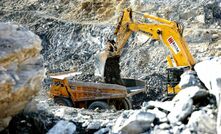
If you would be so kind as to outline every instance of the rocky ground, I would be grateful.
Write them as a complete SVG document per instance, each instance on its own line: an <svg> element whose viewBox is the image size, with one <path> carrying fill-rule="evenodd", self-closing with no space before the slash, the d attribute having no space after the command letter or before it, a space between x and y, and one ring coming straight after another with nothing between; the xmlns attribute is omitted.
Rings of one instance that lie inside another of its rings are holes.
<svg viewBox="0 0 221 134"><path fill-rule="evenodd" d="M44 60L43 64L48 73L67 71L78 71L83 73L75 78L85 81L92 81L96 80L94 73L94 55L97 51L102 49L107 39L111 39L120 9L121 10L126 7L130 7L141 12L147 12L151 14L183 23L185 27L184 32L184 36L189 45L191 52L198 62L202 61L208 57L216 57L221 56L221 4L219 0L197 0L193 1L189 0L152 0L148 1L142 0L137 1L133 0L128 1L124 0L120 1L111 0L107 1L79 0L17 0L13 1L3 0L0 3L0 22L11 22L25 26L39 36L42 41L42 48L41 52ZM85 132L92 133L100 129L99 133L114 132L112 133L126 132L141 133L139 132L155 133L166 132L170 133L191 132L199 132L214 133L216 128L213 128L217 114L217 110L215 103L209 101L203 105L194 102L198 92L199 87L194 87L195 92L182 100L178 102L175 98L167 105L173 105L175 108L164 109L157 106L166 104L154 104L158 102L149 102L144 104L141 110L118 111L120 112L108 111L104 113L93 112L85 110L55 106L52 101L47 96L48 85L51 81L45 76L42 89L32 104L34 110L24 113L16 117L8 128L14 127L13 123L19 123L20 125L17 130L20 131L23 125L29 128L37 127L39 133L46 133L57 121L62 120L59 125L66 124L71 128L67 127L67 132ZM165 58L168 52L161 42L153 42L144 35L135 32L128 42L123 52L120 63L121 69L121 76L131 78L146 80L149 88L162 89L162 80L164 76L166 66L166 62ZM177 117L178 120L174 120L176 113L171 109L181 110L182 106L189 109L187 113L183 113L181 117ZM201 122L207 118L210 122L208 127ZM130 128L134 128L138 123L139 129L131 131ZM196 126L197 120L202 123L198 126ZM28 133L36 133L31 130L27 129ZM207 99L210 95L200 96ZM12 130L10 129L4 131L7 132ZM55 130L50 130L52 134ZM74 129L73 125L78 126ZM141 124L149 124L144 126ZM21 117L27 118L25 120Z"/></svg>

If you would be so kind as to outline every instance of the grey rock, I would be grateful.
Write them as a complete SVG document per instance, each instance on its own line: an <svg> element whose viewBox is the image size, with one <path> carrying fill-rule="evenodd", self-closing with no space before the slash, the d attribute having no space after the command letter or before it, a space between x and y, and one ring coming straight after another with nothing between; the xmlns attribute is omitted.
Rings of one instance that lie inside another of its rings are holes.
<svg viewBox="0 0 221 134"><path fill-rule="evenodd" d="M215 134L216 132L216 118L215 116L211 117L210 113L204 110L201 110L193 112L191 116L187 125L192 132L209 133L213 133Z"/></svg>
<svg viewBox="0 0 221 134"><path fill-rule="evenodd" d="M183 89L174 97L172 101L175 103L181 100L195 99L205 97L208 95L208 91L198 86L194 86L190 87Z"/></svg>
<svg viewBox="0 0 221 134"><path fill-rule="evenodd" d="M97 121L93 121L89 123L87 127L87 129L94 129L98 130L101 126L101 122Z"/></svg>
<svg viewBox="0 0 221 134"><path fill-rule="evenodd" d="M179 85L181 88L182 89L187 88L185 87L196 86L200 86L200 80L197 78L196 73L195 71L189 70L187 71L186 71L180 76L181 80L180 79Z"/></svg>
<svg viewBox="0 0 221 134"><path fill-rule="evenodd" d="M171 128L171 126L167 123L163 123L159 125L159 128L163 130L165 130Z"/></svg>
<svg viewBox="0 0 221 134"><path fill-rule="evenodd" d="M155 108L151 110L151 109L147 110L147 112L149 112L155 115L156 117L157 118L158 118L160 122L167 122L168 121L167 116L167 114L161 111L157 108Z"/></svg>
<svg viewBox="0 0 221 134"><path fill-rule="evenodd" d="M74 125L72 122L70 122L62 120L60 120L57 124L50 129L47 134L71 134L75 133L76 129L75 123Z"/></svg>
<svg viewBox="0 0 221 134"><path fill-rule="evenodd" d="M90 81L94 80L93 74L94 70L93 63L93 55L104 43L106 37L110 37L112 33L113 27L105 24L80 24L77 20L71 21L60 20L70 11L76 7L69 7L75 5L75 1L73 1L69 4L65 4L65 6L59 5L61 1L51 1L43 2L34 0L33 4L28 4L21 0L14 2L15 1L1 0L0 5L2 4L1 21L13 21L21 23L24 23L41 36L43 40L43 52L45 63L45 67L51 72L57 72L67 70L76 70L85 72L83 75L76 78L81 80ZM137 33L128 42L128 44L124 50L121 61L122 75L128 77L142 78L154 72L163 72L166 66L165 59L166 55L166 51L161 43L155 42L151 42L145 43L146 35L143 41L137 42ZM217 21L220 21L219 17L220 15L220 4L211 3L216 0L197 0L193 1L177 0L165 0L153 1L143 0L142 3L144 3L139 10L157 14L159 16L173 20L178 20L190 27L193 19L197 16L205 13L205 20L207 24L218 25ZM211 41L210 35L207 36L207 32L197 31L194 26L193 30L198 32L189 35L189 41L194 43ZM154 105L167 111L172 111L175 102L170 102L168 103L155 103ZM82 118L80 117L76 119L73 115L69 115L65 112L61 117L69 118L70 117L76 120L84 122L84 120L91 120L91 118ZM204 55L206 52L200 53L196 51L200 47L192 48L192 44L190 44L191 50L197 55ZM216 51L220 49L213 49L212 44L206 45L211 47L205 52ZM95 114L90 113L92 117L99 118L104 116L96 113ZM35 8L39 12L32 11L30 12L25 10L31 8ZM13 75L12 83L17 81L18 76ZM153 81L155 87L161 87L157 82ZM114 113L110 118L117 118ZM125 114L125 118L131 116ZM11 75L6 75L10 79ZM16 8L16 12L12 10ZM64 11L60 9L68 9ZM85 110L77 112L81 113ZM21 4L14 4L19 2ZM60 11L54 11L54 9L58 10ZM149 6L151 8L145 8ZM47 50L53 50L52 52ZM154 79L150 79L151 82ZM60 107L56 107L57 110ZM105 117L110 117L105 115ZM124 5L122 6L129 7ZM86 22L90 23L94 22Z"/></svg>
<svg viewBox="0 0 221 134"><path fill-rule="evenodd" d="M180 121L184 121L182 120L186 119L187 116L191 114L193 107L193 100L191 99L186 98L188 99L182 99L177 102L174 103L174 107L172 111L169 113L167 117L170 122L170 123L175 124Z"/></svg>

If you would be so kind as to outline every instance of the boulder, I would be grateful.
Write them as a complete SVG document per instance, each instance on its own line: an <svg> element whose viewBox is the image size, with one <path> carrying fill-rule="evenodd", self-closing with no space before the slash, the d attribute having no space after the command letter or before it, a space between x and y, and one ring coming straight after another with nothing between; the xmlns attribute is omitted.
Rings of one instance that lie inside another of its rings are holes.
<svg viewBox="0 0 221 134"><path fill-rule="evenodd" d="M116 123L113 127L112 129L112 133L121 133L134 134L138 134L144 132L149 128L150 128L155 118L155 115L151 113L147 112L140 111L136 111L132 113L128 118L123 120L124 116L123 118L124 115L122 115L117 119Z"/></svg>
<svg viewBox="0 0 221 134"><path fill-rule="evenodd" d="M0 100L0 131L7 126L9 122L11 117L21 111L34 95L36 95L39 90L41 86L41 82L44 74L44 71L42 65L42 58L40 54L41 48L41 41L38 36L33 33L25 28L21 26L13 24L5 23L0 23L0 50L1 48L0 55L0 95L1 93Z"/></svg>
<svg viewBox="0 0 221 134"><path fill-rule="evenodd" d="M208 90L209 88L209 92L214 95L216 96L217 102L220 102L221 88L221 57L216 57L218 58L209 59L196 64L194 68L196 71L199 78L205 85Z"/></svg>
<svg viewBox="0 0 221 134"><path fill-rule="evenodd" d="M200 81L197 77L196 74L196 72L191 70L187 70L189 71L186 71L180 76L181 80L180 79L179 85L181 88L182 89L187 88L185 87L196 86L201 86Z"/></svg>
<svg viewBox="0 0 221 134"><path fill-rule="evenodd" d="M208 59L196 64L194 68L196 71L199 78L204 84L211 94L213 94L216 98L217 105L218 107L217 124L217 133L221 133L221 98L221 57L215 57L217 58L209 59Z"/></svg>
<svg viewBox="0 0 221 134"><path fill-rule="evenodd" d="M178 122L183 121L187 118L186 117L190 115L192 111L193 107L193 100L191 99L183 99L179 100L180 101L174 103L174 107L172 111L169 113L167 117L170 122L170 123L175 124Z"/></svg>
<svg viewBox="0 0 221 134"><path fill-rule="evenodd" d="M76 129L75 123L74 125L72 122L69 122L64 120L60 120L57 124L50 129L47 134L71 134L75 133Z"/></svg>
<svg viewBox="0 0 221 134"><path fill-rule="evenodd" d="M192 86L181 90L173 99L172 101L175 103L181 100L182 100L194 99L192 100L205 97L208 95L208 91L198 86Z"/></svg>
<svg viewBox="0 0 221 134"><path fill-rule="evenodd" d="M153 108L155 109L148 109L147 112L149 112L155 115L158 120L159 118L159 122L167 122L168 121L167 116L167 114L166 113L161 111L157 108Z"/></svg>

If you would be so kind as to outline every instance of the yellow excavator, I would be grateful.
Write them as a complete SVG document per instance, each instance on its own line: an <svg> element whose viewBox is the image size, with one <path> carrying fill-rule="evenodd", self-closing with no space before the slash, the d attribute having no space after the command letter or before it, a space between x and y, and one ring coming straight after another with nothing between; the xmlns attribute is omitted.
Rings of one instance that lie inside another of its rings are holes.
<svg viewBox="0 0 221 134"><path fill-rule="evenodd" d="M146 35L150 38L154 40L159 40L169 49L170 53L166 58L168 64L167 75L167 92L170 94L175 94L181 90L178 84L180 80L180 75L186 70L192 69L192 68L195 63L194 59L190 52L187 44L182 36L183 30L183 25L173 21L171 21L144 13L133 11L129 8L126 8L121 15L117 28L115 30L114 34L116 38L116 41L112 40L109 40L106 45L104 50L96 54L95 59L95 75L103 77L106 83L122 84L121 83L119 67L119 62L122 49L125 45L133 32L140 32ZM145 23L137 22L132 19L133 14L137 14L142 15L145 19L153 20L158 23Z"/></svg>

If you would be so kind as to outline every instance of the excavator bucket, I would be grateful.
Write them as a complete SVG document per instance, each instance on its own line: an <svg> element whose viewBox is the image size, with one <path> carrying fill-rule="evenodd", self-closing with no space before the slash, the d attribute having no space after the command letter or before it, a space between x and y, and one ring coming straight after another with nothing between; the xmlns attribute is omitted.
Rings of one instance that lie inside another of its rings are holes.
<svg viewBox="0 0 221 134"><path fill-rule="evenodd" d="M109 55L109 52L104 50L105 51L97 52L95 55L95 66L94 64L95 68L95 76L99 76L103 78L104 77L104 73L106 61Z"/></svg>
<svg viewBox="0 0 221 134"><path fill-rule="evenodd" d="M123 85L123 83L120 76L120 66L119 64L120 60L120 56L115 56L109 57L109 52L107 51L103 51L98 53L95 55L95 76L99 76L103 78L104 82L108 83L115 84Z"/></svg>
<svg viewBox="0 0 221 134"><path fill-rule="evenodd" d="M108 40L105 45L105 49L102 51L96 53L95 56L95 76L99 76L103 78L104 77L105 67L107 59L110 55L111 52L113 52L113 46L115 42L112 40Z"/></svg>

